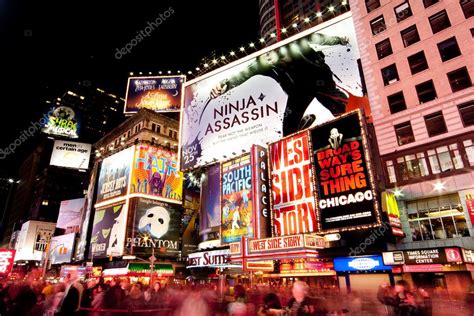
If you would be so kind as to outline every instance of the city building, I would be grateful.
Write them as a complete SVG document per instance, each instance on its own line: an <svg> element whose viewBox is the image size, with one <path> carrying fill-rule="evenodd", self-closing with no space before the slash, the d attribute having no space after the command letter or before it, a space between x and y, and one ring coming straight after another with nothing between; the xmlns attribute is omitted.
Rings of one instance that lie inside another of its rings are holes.
<svg viewBox="0 0 474 316"><path fill-rule="evenodd" d="M377 140L384 171L385 185L397 198L405 238L396 244L396 249L411 253L423 253L423 249L445 249L446 254L452 246L457 254L460 248L474 249L474 220L472 205L474 190L474 88L471 83L474 75L472 35L474 27L474 3L470 1L455 1L437 0L409 1L367 0L350 2L356 30ZM470 279L466 268L457 268L462 272L438 273L454 270L446 265L428 270L429 266L418 267L416 271L429 273L407 273L406 278L411 277L416 284L446 287L460 291ZM437 263L430 259L424 263Z"/></svg>

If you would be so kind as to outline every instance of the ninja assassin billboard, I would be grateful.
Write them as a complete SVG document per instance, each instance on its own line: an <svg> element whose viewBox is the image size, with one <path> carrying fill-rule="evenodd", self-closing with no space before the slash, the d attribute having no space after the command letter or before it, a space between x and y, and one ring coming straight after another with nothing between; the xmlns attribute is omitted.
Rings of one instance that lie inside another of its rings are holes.
<svg viewBox="0 0 474 316"><path fill-rule="evenodd" d="M302 129L323 123L351 109L367 106L367 99L362 96L362 82L357 62L359 55L351 14L347 13L253 54L224 67L185 83L185 94L182 114L181 155L182 169L189 169L224 160L243 150L249 152L251 144L265 145Z"/></svg>

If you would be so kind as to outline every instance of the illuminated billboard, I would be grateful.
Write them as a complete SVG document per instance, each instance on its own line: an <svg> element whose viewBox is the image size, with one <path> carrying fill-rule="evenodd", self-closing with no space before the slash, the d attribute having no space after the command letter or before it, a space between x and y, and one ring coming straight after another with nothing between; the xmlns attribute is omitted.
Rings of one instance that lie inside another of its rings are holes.
<svg viewBox="0 0 474 316"><path fill-rule="evenodd" d="M6 278L11 272L13 267L15 255L15 250L4 249L0 249L0 278Z"/></svg>
<svg viewBox="0 0 474 316"><path fill-rule="evenodd" d="M104 201L126 195L128 187L130 175L130 165L133 158L134 150L134 146L132 146L104 159L102 162L98 182L98 190L96 203L100 203Z"/></svg>
<svg viewBox="0 0 474 316"><path fill-rule="evenodd" d="M179 253L181 249L179 242L182 210L181 206L173 203L167 203L155 200L142 198L132 198L130 205L134 212L133 221L133 229L129 231L126 243L127 252L136 255L154 255L158 257L164 256L169 257L176 257Z"/></svg>
<svg viewBox="0 0 474 316"><path fill-rule="evenodd" d="M304 128L320 124L352 109L360 107L367 107L367 99L362 97L362 82L357 62L359 55L353 23L351 15L347 13L298 34L205 75L185 83L181 130L181 160L183 169L194 168L227 159L244 150L248 152L252 144L265 145Z"/></svg>
<svg viewBox="0 0 474 316"><path fill-rule="evenodd" d="M319 212L319 221L322 232L333 232L356 229L363 227L367 228L381 225L380 213L376 195L372 169L362 115L360 111L355 111L323 124L311 130L312 149L314 162Z"/></svg>
<svg viewBox="0 0 474 316"><path fill-rule="evenodd" d="M126 98L124 113L135 113L142 109L148 109L157 112L162 112L179 111L182 103L182 86L185 80L185 76L151 76L149 77L132 77L128 79Z"/></svg>
<svg viewBox="0 0 474 316"><path fill-rule="evenodd" d="M182 201L183 174L178 170L177 154L171 151L161 147L152 146L147 144L140 144L135 146L134 158L132 168L132 175L130 185L130 194L139 193L170 200Z"/></svg>
<svg viewBox="0 0 474 316"><path fill-rule="evenodd" d="M51 156L50 165L69 168L78 169L87 169L89 165L89 161L91 152L91 144L82 143L67 141L60 140L56 140L54 143L53 151Z"/></svg>
<svg viewBox="0 0 474 316"><path fill-rule="evenodd" d="M216 164L209 167L204 174L201 183L201 194L200 217L200 234L202 235L216 230L220 231L221 219L220 194L220 164Z"/></svg>
<svg viewBox="0 0 474 316"><path fill-rule="evenodd" d="M75 233L71 233L64 235L56 236L51 239L50 250L50 263L53 264L67 263L71 262L74 249L75 239Z"/></svg>
<svg viewBox="0 0 474 316"><path fill-rule="evenodd" d="M40 261L43 257L44 253L49 242L55 231L56 223L37 221L31 220L24 223L21 228L16 245L16 250L15 261L32 260Z"/></svg>
<svg viewBox="0 0 474 316"><path fill-rule="evenodd" d="M65 200L61 201L58 218L56 226L58 228L64 229L68 232L79 232L81 225L84 206L85 202L85 198L78 198L80 199Z"/></svg>
<svg viewBox="0 0 474 316"><path fill-rule="evenodd" d="M307 130L293 135L276 142L269 145L269 151L272 206L273 212L273 230L274 236L281 236L315 232L318 230L316 210L315 203L312 165L309 141L309 134Z"/></svg>
<svg viewBox="0 0 474 316"><path fill-rule="evenodd" d="M71 138L79 138L79 129L80 125L77 113L71 108L66 106L59 106L54 109L52 113L48 118L48 122L46 124L42 129L43 133L55 136L59 136Z"/></svg>
<svg viewBox="0 0 474 316"><path fill-rule="evenodd" d="M127 205L124 203L117 203L95 210L92 232L90 243L91 247L90 248L91 258L103 258L109 256L121 256L123 253L127 222Z"/></svg>

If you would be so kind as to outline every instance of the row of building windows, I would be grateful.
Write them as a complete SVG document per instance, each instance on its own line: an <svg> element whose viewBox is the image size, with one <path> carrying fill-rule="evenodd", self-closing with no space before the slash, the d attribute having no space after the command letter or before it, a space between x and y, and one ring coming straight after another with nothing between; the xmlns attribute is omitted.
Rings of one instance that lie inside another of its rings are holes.
<svg viewBox="0 0 474 316"><path fill-rule="evenodd" d="M473 85L466 66L447 73L447 78L453 93L470 87ZM415 85L415 89L418 97L419 104L428 102L437 98L437 93L433 82L430 78L430 80ZM399 91L386 97L391 115L407 109L407 107L403 91ZM388 84L399 80L397 70L395 64L393 64L381 70L384 83Z"/></svg>
<svg viewBox="0 0 474 316"><path fill-rule="evenodd" d="M397 19L397 22L403 21L403 20L412 15L411 8L408 1L406 1L394 8L395 15ZM474 15L474 2L471 0L460 0L459 3L461 7L466 18L468 18ZM367 11L369 13L380 7L380 0L365 0ZM439 0L422 0L424 7L427 8L439 2Z"/></svg>
<svg viewBox="0 0 474 316"><path fill-rule="evenodd" d="M474 143L472 138L462 140L418 151L391 159L386 160L385 162L389 183L398 184L411 182L426 177L434 176L470 167L474 167Z"/></svg>

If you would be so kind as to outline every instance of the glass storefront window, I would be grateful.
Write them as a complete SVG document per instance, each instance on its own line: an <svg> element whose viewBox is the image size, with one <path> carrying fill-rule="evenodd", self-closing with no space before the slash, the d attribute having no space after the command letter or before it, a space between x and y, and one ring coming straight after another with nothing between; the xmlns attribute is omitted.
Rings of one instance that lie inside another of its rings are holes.
<svg viewBox="0 0 474 316"><path fill-rule="evenodd" d="M442 221L442 219L440 218L432 218L431 221L435 238L436 239L446 239L446 236Z"/></svg>
<svg viewBox="0 0 474 316"><path fill-rule="evenodd" d="M443 172L450 171L454 168L450 155L449 151L447 146L441 146L443 147L438 147L436 150L439 161L441 167L441 171Z"/></svg>
<svg viewBox="0 0 474 316"><path fill-rule="evenodd" d="M457 231L458 237L465 237L470 236L466 221L464 215L460 215L458 216L454 216L454 219Z"/></svg>
<svg viewBox="0 0 474 316"><path fill-rule="evenodd" d="M412 238L413 241L418 241L422 240L421 231L421 229L419 225L419 221L413 221L409 222Z"/></svg>
<svg viewBox="0 0 474 316"><path fill-rule="evenodd" d="M456 144L452 144L448 146L453 156L453 160L455 168L458 169L464 168L464 166L461 155L458 149L458 145Z"/></svg>
<svg viewBox="0 0 474 316"><path fill-rule="evenodd" d="M429 219L419 220L420 224L421 230L423 240L434 240L433 235L431 227L430 220Z"/></svg>
<svg viewBox="0 0 474 316"><path fill-rule="evenodd" d="M443 224L447 235L447 238L453 238L460 237L462 236L458 236L452 216L442 217Z"/></svg>

